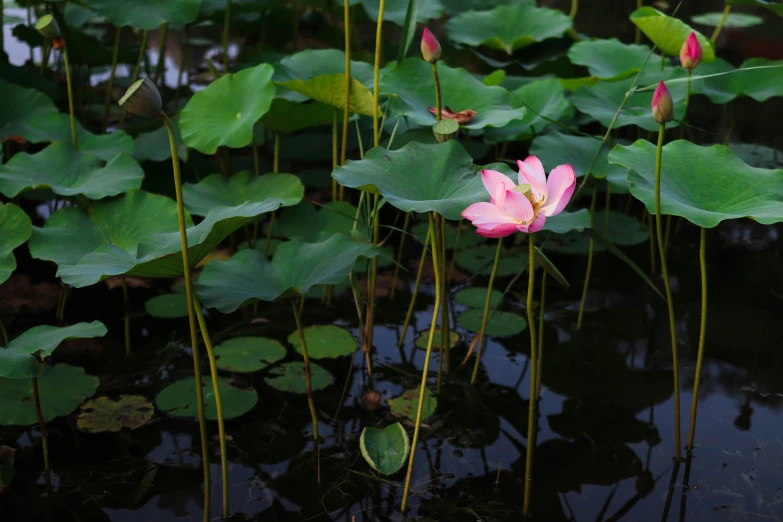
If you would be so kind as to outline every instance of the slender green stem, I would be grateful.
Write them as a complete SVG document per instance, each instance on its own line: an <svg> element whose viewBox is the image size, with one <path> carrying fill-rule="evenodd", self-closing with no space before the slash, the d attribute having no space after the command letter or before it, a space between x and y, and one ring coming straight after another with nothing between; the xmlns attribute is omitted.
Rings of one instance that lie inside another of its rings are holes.
<svg viewBox="0 0 783 522"><path fill-rule="evenodd" d="M374 66L373 101L373 147L379 146L380 133L379 124L379 94L380 88L379 77L382 43L382 26L385 4L385 0L380 0L376 31L375 54Z"/></svg>
<svg viewBox="0 0 783 522"><path fill-rule="evenodd" d="M67 47L63 47L63 57L66 76L66 80L69 106L70 120L70 127L74 148L78 149L78 140L76 132L75 114L74 109L73 92L69 61Z"/></svg>
<svg viewBox="0 0 783 522"><path fill-rule="evenodd" d="M345 62L345 95L343 115L342 139L341 146L340 165L344 164L347 158L347 151L350 97L351 91L351 66L350 55L351 51L350 46L350 2L344 2L344 28L345 36L344 40ZM344 200L344 187L340 186L339 200Z"/></svg>
<svg viewBox="0 0 783 522"><path fill-rule="evenodd" d="M699 253L701 277L701 314L697 360L695 372L695 378L692 397L691 413L689 433L687 445L687 454L693 452L698 401L698 396L706 335L707 309L707 278L706 255L706 228L700 228L700 244Z"/></svg>
<svg viewBox="0 0 783 522"><path fill-rule="evenodd" d="M149 32L148 30L144 30L141 38L139 54L135 65L133 77L133 82L137 81L139 77L141 68L141 64L144 56L147 44ZM123 109L118 125L118 129L122 127L125 121L127 113L127 109Z"/></svg>
<svg viewBox="0 0 783 522"><path fill-rule="evenodd" d="M593 259L594 243L592 237L589 241L588 257L584 284L580 304L576 328L577 330L581 329L583 316L587 293L588 291ZM593 192L590 207L590 229L594 228L594 219L595 207L597 196L597 186L593 185ZM531 264L529 268L535 266Z"/></svg>
<svg viewBox="0 0 783 522"><path fill-rule="evenodd" d="M446 218L441 216L440 220L441 230L441 238L440 245L441 251L439 256L440 262L439 268L441 271L441 288L443 295L441 301L441 335L439 351L440 351L439 374L437 393L440 393L440 382L441 366L443 366L445 361L445 372L448 376L450 372L450 358L449 354L450 338L450 328L448 298L449 284L446 271L447 261L446 232Z"/></svg>
<svg viewBox="0 0 783 522"><path fill-rule="evenodd" d="M411 218L411 212L406 212L404 220L402 232L398 248L397 257L390 293L390 298L394 299L396 288L396 282L398 278L404 249L404 246Z"/></svg>
<svg viewBox="0 0 783 522"><path fill-rule="evenodd" d="M635 29L635 34L634 43L638 45L639 43L640 45L641 37L641 33L640 29L637 25ZM636 9L640 9L642 6L642 0L636 0Z"/></svg>
<svg viewBox="0 0 783 522"><path fill-rule="evenodd" d="M130 305L127 281L125 275L121 275L121 283L123 294L124 320L124 328L125 348L126 356L130 356L131 352L130 318Z"/></svg>
<svg viewBox="0 0 783 522"><path fill-rule="evenodd" d="M437 61L431 64L433 74L435 91L436 97L436 118L439 122L442 118L442 106L441 91L438 73L437 70Z"/></svg>
<svg viewBox="0 0 783 522"><path fill-rule="evenodd" d="M9 342L9 338L7 330L4 323L0 317L0 346L4 346L8 344Z"/></svg>
<svg viewBox="0 0 783 522"><path fill-rule="evenodd" d="M222 50L223 56L223 74L227 74L229 71L229 67L228 46L230 25L231 9L231 0L226 0L226 4L224 21L223 28Z"/></svg>
<svg viewBox="0 0 783 522"><path fill-rule="evenodd" d="M67 300L69 293L69 288L67 284L63 284L61 287L60 298L58 303L58 307L56 313L56 318L59 324L64 320L64 312Z"/></svg>
<svg viewBox="0 0 783 522"><path fill-rule="evenodd" d="M403 345L406 333L412 318L415 306L415 302L420 288L427 251L428 251L427 246L433 238L433 230L430 224L425 240L417 272L417 275L406 316L398 343L399 348Z"/></svg>
<svg viewBox="0 0 783 522"><path fill-rule="evenodd" d="M191 269L188 257L188 244L181 184L181 177L174 130L171 120L162 112L159 117L163 120L169 135L175 191L176 196L181 244L186 295L188 306L188 313L196 389L198 416L200 432L202 455L202 463L204 471L204 521L208 522L210 518L211 492L211 483L208 446L204 407L203 384L200 365L200 359L194 307L195 302L191 277Z"/></svg>
<svg viewBox="0 0 783 522"><path fill-rule="evenodd" d="M458 250L461 233L464 221L460 220L458 223L455 235L455 239L454 246L452 250L452 255L446 277L446 281L451 281Z"/></svg>
<svg viewBox="0 0 783 522"><path fill-rule="evenodd" d="M434 336L441 298L441 274L437 268L439 260L438 255L439 250L437 228L435 221L435 213L430 213L430 231L427 235L432 237L432 249L435 283L435 299L426 352L423 365L415 424L404 488L401 510L404 514L408 508L408 502L417 445L419 438L425 392Z"/></svg>
<svg viewBox="0 0 783 522"><path fill-rule="evenodd" d="M661 159L665 130L665 124L660 124L656 155L655 180L655 204L656 208L655 223L658 247L662 273L666 293L671 339L674 386L675 443L675 458L678 463L681 459L680 410L679 375L677 342L676 333L676 326L672 295L668 272L663 236L661 226L661 207L660 184Z"/></svg>
<svg viewBox="0 0 783 522"><path fill-rule="evenodd" d="M309 356L306 344L300 317L300 312L294 299L291 299L292 309L302 350L303 357L304 361L306 386L309 407L313 424L313 437L316 443L319 441L318 422L312 390L311 379L311 374Z"/></svg>
<svg viewBox="0 0 783 522"><path fill-rule="evenodd" d="M48 62L48 54L50 47L50 43L48 38L43 40L42 49L42 56L41 61L39 65L39 74L43 76L46 69L46 62ZM0 3L0 9L2 6ZM0 15L0 19L2 18Z"/></svg>
<svg viewBox="0 0 783 522"><path fill-rule="evenodd" d="M278 174L279 170L279 162L280 140L280 135L275 133L274 137L274 141L273 164L273 172Z"/></svg>
<svg viewBox="0 0 783 522"><path fill-rule="evenodd" d="M336 168L338 161L338 117L336 108L333 112L332 137L332 169ZM338 193L337 183L335 178L332 178L332 202L337 201Z"/></svg>
<svg viewBox="0 0 783 522"><path fill-rule="evenodd" d="M377 255L370 260L371 269L368 290L368 306L365 336L368 350L372 350L373 342L376 293L377 271ZM379 205L380 197L376 193L373 198L372 239L374 245L379 245ZM368 375L372 375L371 369L368 365Z"/></svg>
<svg viewBox="0 0 783 522"><path fill-rule="evenodd" d="M45 472L50 470L47 436L46 428L42 413L37 377L32 377L32 383L35 407L36 409L36 413L40 429L43 452L44 464Z"/></svg>
<svg viewBox="0 0 783 522"><path fill-rule="evenodd" d="M611 187L607 182L606 189L606 194L604 216L604 220L603 233L604 237L608 237L608 230L610 213L611 195Z"/></svg>
<svg viewBox="0 0 783 522"><path fill-rule="evenodd" d="M112 62L108 84L103 114L102 127L105 132L107 125L110 112L110 105L112 98L115 77L118 60L119 49L121 33L121 27L117 27L115 30L115 38Z"/></svg>
<svg viewBox="0 0 783 522"><path fill-rule="evenodd" d="M691 81L692 71L688 69L687 73L686 92L685 102L686 114L687 116L687 110L689 106L689 102L691 93ZM684 114L683 119L684 120L685 119L685 115Z"/></svg>
<svg viewBox="0 0 783 522"><path fill-rule="evenodd" d="M530 395L528 417L528 426L525 471L525 481L523 507L523 515L528 515L530 510L533 463L533 456L535 443L536 429L535 415L537 386L536 381L537 362L536 331L533 313L533 297L535 281L535 236L531 233L529 237L529 261L528 270L529 274L526 306L527 310L528 328L530 332L531 363L530 368Z"/></svg>
<svg viewBox="0 0 783 522"><path fill-rule="evenodd" d="M576 16L578 12L579 5L579 1L577 0L571 0L571 8L569 13L569 17L573 20Z"/></svg>
<svg viewBox="0 0 783 522"><path fill-rule="evenodd" d="M542 378L543 340L544 342L545 303L547 276L546 270L542 270L540 307L539 314L538 345L538 354L536 372L536 401L540 400L540 394Z"/></svg>
<svg viewBox="0 0 783 522"><path fill-rule="evenodd" d="M731 5L727 4L724 8L721 18L718 24L715 28L713 33L710 39L713 44L715 43L723 28L725 24L731 9Z"/></svg>
<svg viewBox="0 0 783 522"><path fill-rule="evenodd" d="M165 23L160 26L159 33L158 58L153 81L157 86L165 70L165 56L168 27L168 23Z"/></svg>
<svg viewBox="0 0 783 522"><path fill-rule="evenodd" d="M477 377L483 349L483 344L486 327L488 321L494 282L499 264L500 257L502 250L502 238L499 238L493 263L493 267L489 279L482 320L481 327L478 334L478 345L476 358L471 378L471 384L475 384Z"/></svg>
<svg viewBox="0 0 783 522"><path fill-rule="evenodd" d="M274 225L276 221L276 211L272 211L266 235L264 250L264 255L267 256L273 232ZM273 173L279 173L279 161L280 139L280 135L275 133L274 138L273 167Z"/></svg>
<svg viewBox="0 0 783 522"><path fill-rule="evenodd" d="M206 349L210 366L211 378L217 415L221 456L222 489L223 505L222 515L224 519L228 517L229 503L229 491L228 468L224 415L215 356L211 340L201 308L198 298L194 293L192 305L195 311L201 333Z"/></svg>

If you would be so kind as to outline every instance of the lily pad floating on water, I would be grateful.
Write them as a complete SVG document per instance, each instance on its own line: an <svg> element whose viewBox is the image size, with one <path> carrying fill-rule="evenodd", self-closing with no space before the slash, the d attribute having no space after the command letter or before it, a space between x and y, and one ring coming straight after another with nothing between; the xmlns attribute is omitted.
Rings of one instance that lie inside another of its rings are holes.
<svg viewBox="0 0 783 522"><path fill-rule="evenodd" d="M783 17L783 3L777 0L727 0L727 5L738 5L759 7L768 9L779 16Z"/></svg>
<svg viewBox="0 0 783 522"><path fill-rule="evenodd" d="M454 298L457 303L468 308L479 308L483 310L485 303L488 288L482 287L475 287L471 286L462 289L455 293ZM490 306L495 307L499 304L503 297L503 293L497 289L493 289L490 296Z"/></svg>
<svg viewBox="0 0 783 522"><path fill-rule="evenodd" d="M86 399L92 396L97 389L99 382L97 378L86 374L83 368L64 364L43 367L38 378L38 385L43 421L47 422L59 417L69 415ZM0 378L0 425L30 426L38 423L34 401L32 379L12 379Z"/></svg>
<svg viewBox="0 0 783 522"><path fill-rule="evenodd" d="M185 206L192 215L204 216L217 207L235 207L247 202L262 202L271 198L281 199L281 206L293 206L300 202L304 194L304 187L298 177L292 174L272 173L257 176L247 171L242 171L227 178L220 174L213 174L203 179L197 184L184 184L182 188Z"/></svg>
<svg viewBox="0 0 783 522"><path fill-rule="evenodd" d="M749 217L764 225L783 221L783 170L770 170L751 167L741 160L727 147L720 145L702 147L683 140L677 140L664 146L661 167L661 207L663 213L682 217L701 227L712 228L725 220ZM610 154L610 161L628 168L631 193L645 204L650 211L654 212L654 175L656 146L642 139L629 146L616 146Z"/></svg>
<svg viewBox="0 0 783 522"><path fill-rule="evenodd" d="M517 2L510 5L501 5L487 11L469 11L458 14L450 19L446 25L447 34L452 41L474 47L483 46L503 51L510 55L515 51L546 39L560 37L572 26L571 18L561 11L547 8L539 8L524 2Z"/></svg>
<svg viewBox="0 0 783 522"><path fill-rule="evenodd" d="M304 394L307 392L306 388L305 367L303 362L299 361L293 361L276 366L269 371L268 376L264 378L265 383L279 391L298 394ZM312 390L316 391L327 388L333 383L333 376L327 370L315 363L311 362L310 365Z"/></svg>
<svg viewBox="0 0 783 522"><path fill-rule="evenodd" d="M135 0L131 2L118 2L114 0L88 0L88 5L99 13L107 18L115 25L119 27L128 26L138 29L150 30L159 28L162 24L167 23L173 28L178 29L196 20L198 16L201 0L178 0L174 2L162 2L155 0Z"/></svg>
<svg viewBox="0 0 783 522"><path fill-rule="evenodd" d="M181 246L175 201L166 197L141 191L131 191L113 199L94 202L89 206L89 215L74 206L58 210L48 219L43 228L34 228L30 244L31 255L36 258L50 260L58 264L58 275L67 283L77 287L88 286L114 275L124 274L145 277L178 277L182 275ZM223 239L258 215L278 208L282 200L272 198L260 203L248 202L233 208L217 208L210 212L199 225L193 226L190 217L186 215L190 262L193 266L209 254Z"/></svg>
<svg viewBox="0 0 783 522"><path fill-rule="evenodd" d="M694 32L702 48L702 58L704 62L712 62L715 58L714 46L709 39L680 20L668 16L652 7L644 6L631 13L630 20L664 53L671 56L678 56L683 44L691 33Z"/></svg>
<svg viewBox="0 0 783 522"><path fill-rule="evenodd" d="M407 432L399 422L382 429L371 427L365 427L360 437L360 450L367 463L378 472L385 475L390 475L400 470L406 462L410 451L410 442Z"/></svg>
<svg viewBox="0 0 783 522"><path fill-rule="evenodd" d="M416 347L426 350L429 339L429 330L424 330L416 337L414 343ZM451 330L449 333L449 341L446 347L448 350L453 348L461 341L461 336L455 331ZM441 338L441 331L437 330L433 336L433 347L437 348L440 346Z"/></svg>
<svg viewBox="0 0 783 522"><path fill-rule="evenodd" d="M17 265L13 252L15 248L23 244L30 238L32 231L32 222L25 212L19 207L10 203L0 203L0 284L6 281L15 269Z"/></svg>
<svg viewBox="0 0 783 522"><path fill-rule="evenodd" d="M144 306L147 313L152 317L168 319L172 319L188 317L188 305L185 293L173 293L156 296L146 301Z"/></svg>
<svg viewBox="0 0 783 522"><path fill-rule="evenodd" d="M188 418L196 418L198 414L196 391L196 380L192 378L185 378L168 386L159 393L155 400L158 409L163 412L173 417ZM250 411L257 404L258 396L254 389L245 389L236 387L230 379L219 377L218 384L220 391L224 419L231 419L239 417ZM205 417L209 420L217 420L217 410L215 404L214 387L209 379L202 379L202 383L205 411Z"/></svg>
<svg viewBox="0 0 783 522"><path fill-rule="evenodd" d="M764 19L755 15L744 13L730 12L721 25L726 28L746 28L764 24ZM692 16L691 21L696 24L703 25L710 27L716 27L720 24L724 17L723 12L711 12Z"/></svg>
<svg viewBox="0 0 783 522"><path fill-rule="evenodd" d="M357 345L357 341L349 331L335 325L315 325L304 328L304 336L310 359L326 359L352 355ZM288 342L293 345L298 354L302 354L301 344L299 339L298 332L294 331L288 337Z"/></svg>
<svg viewBox="0 0 783 522"><path fill-rule="evenodd" d="M388 400L387 403L389 404L392 415L398 418L407 418L412 420L416 419L418 411L419 389L415 388L403 392L400 396ZM425 389L421 420L425 420L433 415L437 407L437 399L427 387Z"/></svg>
<svg viewBox="0 0 783 522"><path fill-rule="evenodd" d="M214 348L217 367L223 370L244 373L259 371L283 359L286 355L286 351L282 344L276 340L262 337L237 337L225 341Z"/></svg>
<svg viewBox="0 0 783 522"><path fill-rule="evenodd" d="M134 430L144 425L151 420L154 415L154 405L143 396L135 395L122 395L116 398L104 396L89 400L82 404L76 423L79 430L91 433L120 432L123 428Z"/></svg>
<svg viewBox="0 0 783 522"><path fill-rule="evenodd" d="M509 337L519 334L527 328L527 320L522 316L515 313L499 310L495 310L491 315L486 323L485 334L492 337ZM458 326L476 334L480 331L483 319L483 309L471 308L460 314L457 319Z"/></svg>

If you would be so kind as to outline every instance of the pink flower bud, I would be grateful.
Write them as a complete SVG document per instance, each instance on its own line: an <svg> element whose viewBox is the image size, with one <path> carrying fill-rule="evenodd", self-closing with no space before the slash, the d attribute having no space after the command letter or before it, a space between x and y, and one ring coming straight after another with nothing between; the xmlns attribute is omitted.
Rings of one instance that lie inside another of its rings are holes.
<svg viewBox="0 0 783 522"><path fill-rule="evenodd" d="M652 102L653 118L660 124L672 121L674 113L673 99L663 81L660 81L655 91Z"/></svg>
<svg viewBox="0 0 783 522"><path fill-rule="evenodd" d="M429 29L425 27L423 33L421 41L421 51L424 59L431 63L435 63L439 60L441 53L441 47L438 41Z"/></svg>
<svg viewBox="0 0 783 522"><path fill-rule="evenodd" d="M702 58L702 48L694 32L691 33L683 44L680 51L680 58L682 66L685 69L691 71L697 67Z"/></svg>

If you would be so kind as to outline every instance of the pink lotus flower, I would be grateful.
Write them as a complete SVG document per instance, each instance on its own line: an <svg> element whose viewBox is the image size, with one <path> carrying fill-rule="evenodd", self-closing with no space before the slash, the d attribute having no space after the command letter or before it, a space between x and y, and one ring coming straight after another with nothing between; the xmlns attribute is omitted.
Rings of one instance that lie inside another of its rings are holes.
<svg viewBox="0 0 783 522"><path fill-rule="evenodd" d="M571 165L561 165L554 168L547 179L543 166L537 157L530 156L523 161L518 160L519 172L518 177L519 185L515 185L506 175L493 170L482 170L482 181L490 196L490 202L475 203L464 210L461 215L477 227L477 235L495 238L505 237L515 232L533 233L542 229L548 216L554 216L563 210L573 195L577 178Z"/></svg>
<svg viewBox="0 0 783 522"><path fill-rule="evenodd" d="M691 32L687 39L683 44L680 51L680 58L682 67L687 70L691 71L698 66L702 58L702 48L695 33Z"/></svg>
<svg viewBox="0 0 783 522"><path fill-rule="evenodd" d="M674 114L673 100L664 82L660 80L653 97L652 102L653 118L660 124L672 121Z"/></svg>
<svg viewBox="0 0 783 522"><path fill-rule="evenodd" d="M429 29L425 27L422 35L421 44L421 51L424 59L430 63L434 63L438 61L441 55L441 47L438 41Z"/></svg>

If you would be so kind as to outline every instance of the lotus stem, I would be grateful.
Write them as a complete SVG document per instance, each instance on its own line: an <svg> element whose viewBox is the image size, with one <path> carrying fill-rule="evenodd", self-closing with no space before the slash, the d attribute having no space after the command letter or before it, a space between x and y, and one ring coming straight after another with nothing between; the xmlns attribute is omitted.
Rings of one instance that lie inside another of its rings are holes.
<svg viewBox="0 0 783 522"><path fill-rule="evenodd" d="M190 332L196 389L198 416L200 432L202 455L202 462L204 470L204 521L208 522L210 518L211 494L211 482L207 441L206 421L204 407L203 384L200 366L200 360L194 306L195 305L188 253L188 244L182 193L180 169L173 125L168 116L161 112L160 117L163 121L169 136L180 233L182 252L183 266Z"/></svg>
<svg viewBox="0 0 783 522"><path fill-rule="evenodd" d="M569 17L573 20L576 16L578 12L579 5L579 1L577 0L571 0L571 8L569 13Z"/></svg>
<svg viewBox="0 0 783 522"><path fill-rule="evenodd" d="M439 250L437 228L434 211L429 215L430 227L430 233L433 245L432 252L434 269L435 287L435 299L426 352L424 360L418 400L418 404L413 436L402 499L401 511L405 513L408 508L408 501L415 458L416 448L419 438L424 398L433 343L441 297L441 274L437 268L439 260L438 256Z"/></svg>
<svg viewBox="0 0 783 522"><path fill-rule="evenodd" d="M37 377L32 377L33 394L37 417L41 433L41 439L43 451L44 467L47 473L50 469L47 434L46 428L42 413Z"/></svg>
<svg viewBox="0 0 783 522"><path fill-rule="evenodd" d="M48 68L49 55L52 47L50 44L49 39L45 39L43 44L42 53L42 57L40 65L39 71L42 77Z"/></svg>
<svg viewBox="0 0 783 522"><path fill-rule="evenodd" d="M372 350L373 342L376 292L377 270L377 255L370 260L371 267L370 278L368 289L368 307L365 336L368 350ZM379 244L379 202L380 198L378 194L375 194L373 199L372 238L374 246ZM368 375L372 375L371 371L368 366Z"/></svg>
<svg viewBox="0 0 783 522"><path fill-rule="evenodd" d="M70 127L74 148L78 149L78 140L76 132L75 115L74 108L72 83L69 62L67 47L63 47L63 57L66 76L66 80L69 106L70 120Z"/></svg>
<svg viewBox="0 0 783 522"><path fill-rule="evenodd" d="M578 315L576 329L580 330L581 328L584 310L591 272L593 258L594 242L591 236L589 243L588 257L585 277ZM594 228L594 221L595 207L597 196L597 186L594 185L591 199L590 210L590 228ZM534 269L534 265L532 264L528 267L529 271Z"/></svg>
<svg viewBox="0 0 783 522"><path fill-rule="evenodd" d="M332 420L333 423L337 421L341 409L349 387L354 365L355 356L359 346L358 342L350 359L350 362L346 379L337 407L335 414ZM349 274L349 281L355 306L357 311L358 329L359 333L363 331L363 325L361 307L359 304L358 294L353 276L352 274Z"/></svg>
<svg viewBox="0 0 783 522"><path fill-rule="evenodd" d="M231 11L231 0L226 0L226 4L224 21L223 32L222 46L223 62L223 73L226 74L229 72L229 68L228 45L230 21Z"/></svg>
<svg viewBox="0 0 783 522"><path fill-rule="evenodd" d="M661 123L659 132L656 155L655 180L655 204L656 212L655 216L657 240L663 279L665 287L671 337L674 387L675 447L675 459L678 463L681 459L679 378L678 357L675 317L664 244L661 226L661 207L660 184L661 159L665 130L665 123Z"/></svg>
<svg viewBox="0 0 783 522"><path fill-rule="evenodd" d="M351 87L351 68L350 55L351 51L350 46L350 2L344 2L344 28L345 36L344 40L345 52L345 98L344 102L342 136L340 161L340 165L344 164L347 158L348 127L349 121L349 111ZM344 187L340 185L339 192L339 199L341 202L344 198Z"/></svg>
<svg viewBox="0 0 783 522"><path fill-rule="evenodd" d="M539 315L538 344L538 354L536 372L536 401L540 400L540 394L542 379L542 367L543 351L544 331L545 313L544 315L545 305L546 286L547 280L547 271L542 269L540 306Z"/></svg>
<svg viewBox="0 0 783 522"><path fill-rule="evenodd" d="M375 50L373 96L373 147L379 146L380 133L379 124L379 73L381 57L382 41L382 26L385 4L385 0L380 0L376 32Z"/></svg>
<svg viewBox="0 0 783 522"><path fill-rule="evenodd" d="M442 118L442 106L441 91L438 73L437 70L437 62L433 62L431 65L433 74L435 91L436 97L436 118L439 122Z"/></svg>
<svg viewBox="0 0 783 522"><path fill-rule="evenodd" d="M536 433L535 416L537 389L536 377L537 367L537 342L536 331L533 313L533 297L535 282L535 236L531 233L529 237L528 293L526 302L528 325L530 333L531 354L529 402L527 443L525 469L525 482L523 508L523 515L529 515L530 509L533 463L533 457Z"/></svg>
<svg viewBox="0 0 783 522"><path fill-rule="evenodd" d="M493 263L493 267L489 278L488 287L484 306L482 322L478 335L478 349L471 379L471 384L475 384L477 377L483 349L483 344L487 322L488 322L493 286L499 264L500 256L502 249L502 238L499 238Z"/></svg>
<svg viewBox="0 0 783 522"><path fill-rule="evenodd" d="M724 8L721 18L718 24L715 28L713 33L710 38L711 42L714 44L721 32L725 24L729 14L731 10L731 5L727 4Z"/></svg>
<svg viewBox="0 0 783 522"><path fill-rule="evenodd" d="M168 27L168 23L165 23L160 26L159 33L158 58L153 81L157 86L165 70L165 56ZM165 84L165 75L163 84Z"/></svg>
<svg viewBox="0 0 783 522"><path fill-rule="evenodd" d="M6 346L9 342L9 338L7 330L5 325L1 317L0 319L0 346Z"/></svg>
<svg viewBox="0 0 783 522"><path fill-rule="evenodd" d="M302 347L302 352L304 361L308 404L312 419L313 425L313 438L317 444L319 440L318 431L318 423L317 414L315 408L312 390L310 365L309 356L301 323L300 312L296 304L295 299L291 300L292 309L295 320L300 343Z"/></svg>
<svg viewBox="0 0 783 522"><path fill-rule="evenodd" d="M446 279L446 254L447 250L446 245L446 219L441 215L440 222L440 236L441 234L440 247L441 250L439 254L440 262L438 266L434 266L434 270L441 270L441 290L443 294L441 301L441 336L439 348L439 361L437 393L440 393L441 375L445 360L445 372L448 376L450 369L450 359L449 355L450 339L450 328L448 310L448 282Z"/></svg>
<svg viewBox="0 0 783 522"><path fill-rule="evenodd" d="M67 284L63 284L61 287L60 297L58 302L58 306L56 312L56 319L60 324L64 319L64 313L69 291L69 288Z"/></svg>
<svg viewBox="0 0 783 522"><path fill-rule="evenodd" d="M410 222L411 214L410 212L406 212L400 241L398 248L397 257L390 293L390 298L393 299L395 295L396 285L402 260L403 250Z"/></svg>
<svg viewBox="0 0 783 522"><path fill-rule="evenodd" d="M333 112L332 137L332 169L334 170L338 164L338 119L336 108ZM335 178L332 178L332 202L337 201L338 193L337 182Z"/></svg>
<svg viewBox="0 0 783 522"><path fill-rule="evenodd" d="M121 33L121 27L117 27L115 31L115 38L112 62L105 101L102 125L104 132L107 128L110 111L110 105L112 98L115 77L118 60L119 49Z"/></svg>
<svg viewBox="0 0 783 522"><path fill-rule="evenodd" d="M634 43L638 45L641 41L641 33L640 29L637 25L635 29L635 34ZM640 9L642 6L642 0L636 0L636 9Z"/></svg>
<svg viewBox="0 0 783 522"><path fill-rule="evenodd" d="M609 215L610 211L611 199L611 187L607 182L606 189L605 209L604 220L603 233L604 237L608 237Z"/></svg>
<svg viewBox="0 0 783 522"><path fill-rule="evenodd" d="M656 267L655 244L655 224L653 219L645 207L645 216L647 217L649 234L650 257L651 265L651 273L655 274L657 270Z"/></svg>
<svg viewBox="0 0 783 522"><path fill-rule="evenodd" d="M123 294L124 320L124 328L125 348L126 356L130 356L131 352L130 316L130 306L128 288L126 276L122 274L121 279L121 283Z"/></svg>
<svg viewBox="0 0 783 522"><path fill-rule="evenodd" d="M689 106L689 102L691 93L691 80L692 72L691 70L687 70L687 74L686 91L685 104L686 114L687 116L687 110ZM684 114L683 119L684 120L685 119L685 115Z"/></svg>
<svg viewBox="0 0 783 522"><path fill-rule="evenodd" d="M273 172L278 174L279 170L279 161L280 139L280 135L275 133L274 138L273 164Z"/></svg>
<svg viewBox="0 0 783 522"><path fill-rule="evenodd" d="M276 219L276 211L272 211L269 224L267 231L264 248L264 255L267 256L272 237L273 229ZM280 135L276 133L274 136L273 168L273 173L279 173L279 157L280 139Z"/></svg>
<svg viewBox="0 0 783 522"><path fill-rule="evenodd" d="M700 376L703 362L704 349L706 336L707 310L707 278L706 255L706 229L702 227L700 230L700 244L699 253L701 277L701 315L699 337L698 351L692 399L690 424L687 448L688 456L692 453L694 446L694 442L700 380Z"/></svg>
<svg viewBox="0 0 783 522"><path fill-rule="evenodd" d="M458 223L455 235L455 241L454 246L452 250L452 257L450 261L446 279L449 281L451 281L457 254L458 250L461 231L464 221L460 220Z"/></svg>
<svg viewBox="0 0 783 522"><path fill-rule="evenodd" d="M415 282L409 306L398 343L398 348L403 345L406 333L413 315L415 304L423 274L423 270L426 258L428 244L433 238L433 230L430 224L424 243L417 272L417 276Z"/></svg>
<svg viewBox="0 0 783 522"><path fill-rule="evenodd" d="M149 32L148 30L144 30L142 34L139 53L135 67L134 72L133 78L133 82L137 81L139 77L140 73L142 60L144 56L147 44ZM118 128L122 127L125 121L127 114L127 110L123 109L120 120L118 124Z"/></svg>
<svg viewBox="0 0 783 522"><path fill-rule="evenodd" d="M202 336L206 349L210 366L211 377L217 414L221 460L223 510L222 515L224 519L228 518L229 502L229 488L227 454L223 407L222 402L217 369L212 343L198 298L194 295L192 305L196 314Z"/></svg>

